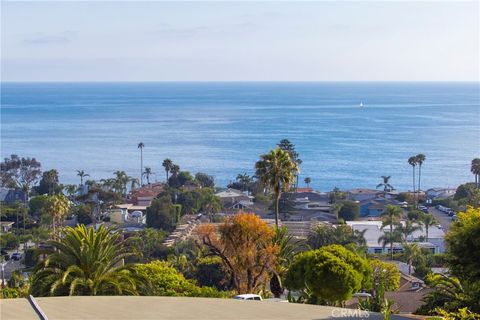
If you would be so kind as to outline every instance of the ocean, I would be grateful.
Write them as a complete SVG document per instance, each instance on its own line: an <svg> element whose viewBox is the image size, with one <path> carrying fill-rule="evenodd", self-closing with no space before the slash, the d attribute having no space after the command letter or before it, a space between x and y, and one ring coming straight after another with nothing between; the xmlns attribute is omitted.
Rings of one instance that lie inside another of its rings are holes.
<svg viewBox="0 0 480 320"><path fill-rule="evenodd" d="M124 170L131 176L139 176L140 162L139 141L144 143L144 166L150 166L154 173L152 180L162 181L166 176L161 165L163 159L170 158L183 169L194 173L199 171L214 175L218 186L224 186L240 173L252 174L259 155L272 149L282 139L287 138L294 143L301 159L300 187L305 177L310 177L314 188L323 191L339 188L375 188L383 175L391 175L391 184L399 190L411 189L412 171L407 162L409 156L422 153L427 157L422 169L422 190L431 187L453 187L473 179L470 169L470 160L480 156L480 83L395 83L299 82L293 83L259 82L179 83L1 83L1 158L14 154L38 158L44 170L58 169L62 183L80 183L75 170L84 170L94 179L112 177L115 170Z"/></svg>

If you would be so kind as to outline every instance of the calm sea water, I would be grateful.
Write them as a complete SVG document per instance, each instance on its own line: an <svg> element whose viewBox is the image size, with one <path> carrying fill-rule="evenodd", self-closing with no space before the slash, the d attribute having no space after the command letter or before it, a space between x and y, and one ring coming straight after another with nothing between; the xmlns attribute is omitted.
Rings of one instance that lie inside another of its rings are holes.
<svg viewBox="0 0 480 320"><path fill-rule="evenodd" d="M137 142L144 141L144 165L152 167L157 181L165 178L161 163L164 158L171 158L185 170L206 172L215 176L217 183L223 186L242 172L251 174L258 156L272 148L285 137L295 144L303 161L300 179L311 177L313 186L323 191L334 188L375 187L382 175L392 175L391 182L398 189L411 189L411 168L407 163L407 157L422 152L427 158L422 170L423 187L454 186L472 179L469 169L471 159L480 156L480 92L478 83L72 83L9 83L2 84L1 111L1 156L16 155L37 157L45 169L58 168L63 183L78 183L75 170L83 169L96 179L110 177L115 170L124 170L132 176L139 176L140 158Z"/></svg>

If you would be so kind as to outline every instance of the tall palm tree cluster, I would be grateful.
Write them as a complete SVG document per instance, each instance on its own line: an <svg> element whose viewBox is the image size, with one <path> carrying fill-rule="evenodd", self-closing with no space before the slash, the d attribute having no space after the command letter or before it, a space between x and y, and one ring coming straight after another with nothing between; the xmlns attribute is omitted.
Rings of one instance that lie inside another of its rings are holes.
<svg viewBox="0 0 480 320"><path fill-rule="evenodd" d="M91 188L95 187L103 189L105 191L114 192L126 196L129 185L131 190L136 188L138 186L143 186L144 177L148 186L151 182L151 178L154 173L151 167L144 167L143 162L143 151L145 144L141 141L137 146L140 151L140 166L141 164L140 178L130 176L124 171L116 170L113 178L101 179L98 183L94 180L89 180L85 181L85 185L87 185ZM164 167L166 174L166 180L168 181L170 175L173 176L177 176L180 172L180 168L178 165L174 164L172 160L167 158L163 161L162 166ZM67 185L64 189L70 198L74 197L78 190L75 185ZM80 178L80 186L84 186L84 178L91 176L83 170L77 170L77 174Z"/></svg>
<svg viewBox="0 0 480 320"><path fill-rule="evenodd" d="M100 186L103 190L118 193L124 196L127 194L129 182L131 185L132 190L138 183L138 179L127 175L125 171L118 170L113 173L115 177L100 180Z"/></svg>
<svg viewBox="0 0 480 320"><path fill-rule="evenodd" d="M409 271L410 273L412 263L422 255L421 248L409 238L411 234L418 230L423 230L425 227L425 240L427 243L429 238L428 236L429 228L437 223L432 214L421 214L420 218L416 221L407 220L401 223L402 211L398 206L388 205L381 216L382 220L382 230L388 227L389 231L380 237L378 241L384 249L388 244L390 247L390 257L393 261L393 245L396 243L402 243L403 251L409 265Z"/></svg>
<svg viewBox="0 0 480 320"><path fill-rule="evenodd" d="M471 161L471 173L474 175L475 179L475 184L477 188L480 188L480 158L476 158Z"/></svg>
<svg viewBox="0 0 480 320"><path fill-rule="evenodd" d="M163 160L162 165L164 168L166 176L166 181L168 182L170 177L177 177L180 172L180 166L174 163L171 159L167 158Z"/></svg>
<svg viewBox="0 0 480 320"><path fill-rule="evenodd" d="M414 203L415 207L416 207L418 200L419 193L421 190L421 172L422 166L426 159L426 156L423 154L418 154L414 156L412 156L408 159L408 163L412 166L412 177L413 185ZM418 188L416 188L416 184L415 180L416 174L416 168L418 165Z"/></svg>

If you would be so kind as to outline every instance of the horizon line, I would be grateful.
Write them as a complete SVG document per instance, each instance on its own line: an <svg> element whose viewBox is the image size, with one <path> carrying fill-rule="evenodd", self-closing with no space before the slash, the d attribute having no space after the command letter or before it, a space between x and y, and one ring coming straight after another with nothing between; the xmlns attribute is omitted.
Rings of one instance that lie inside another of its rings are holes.
<svg viewBox="0 0 480 320"><path fill-rule="evenodd" d="M61 80L48 80L44 81L28 80L22 80L6 81L0 80L0 84L17 83L476 83L480 84L480 79L476 80L69 80L65 81Z"/></svg>

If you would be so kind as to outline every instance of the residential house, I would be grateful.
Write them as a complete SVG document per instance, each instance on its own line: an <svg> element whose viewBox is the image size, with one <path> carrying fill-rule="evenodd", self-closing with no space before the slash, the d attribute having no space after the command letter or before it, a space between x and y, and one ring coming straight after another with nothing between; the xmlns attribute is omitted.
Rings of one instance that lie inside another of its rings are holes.
<svg viewBox="0 0 480 320"><path fill-rule="evenodd" d="M192 181L187 181L181 188L185 191L193 191L201 188L202 187Z"/></svg>
<svg viewBox="0 0 480 320"><path fill-rule="evenodd" d="M132 190L130 197L132 204L138 206L146 206L146 207L150 206L152 201L164 190L164 185L161 183L152 184L136 189Z"/></svg>
<svg viewBox="0 0 480 320"><path fill-rule="evenodd" d="M327 212L330 212L331 206L329 202L329 197L327 193L322 193L313 191L305 190L301 190L300 187L294 195L295 207L298 210L315 210ZM311 189L309 188L301 188L304 189Z"/></svg>
<svg viewBox="0 0 480 320"><path fill-rule="evenodd" d="M360 210L360 217L379 217L384 211L386 206L389 205L401 206L403 204L398 201L381 197L374 198L365 200L359 202Z"/></svg>
<svg viewBox="0 0 480 320"><path fill-rule="evenodd" d="M108 210L108 216L110 217L110 221L114 223L121 224L146 224L146 212L147 206L136 205L130 204L120 204Z"/></svg>
<svg viewBox="0 0 480 320"><path fill-rule="evenodd" d="M400 285L398 289L394 291L385 292L385 297L386 299L394 301L393 309L398 309L399 313L413 313L420 307L425 303L422 300L425 295L432 291L430 288L426 286L423 280L419 279L414 276L404 272L400 272Z"/></svg>
<svg viewBox="0 0 480 320"><path fill-rule="evenodd" d="M239 190L228 188L229 189L214 194L221 199L223 206L227 209L250 209L253 204L253 196L249 195L248 191L243 192Z"/></svg>
<svg viewBox="0 0 480 320"><path fill-rule="evenodd" d="M14 223L15 222L7 221L0 221L0 229L2 233L5 233L10 232Z"/></svg>
<svg viewBox="0 0 480 320"><path fill-rule="evenodd" d="M383 191L376 190L370 189L353 189L346 191L348 201L349 200L362 202L360 201L363 201L377 198L380 194L383 194Z"/></svg>
<svg viewBox="0 0 480 320"><path fill-rule="evenodd" d="M415 312L423 303L422 298L431 291L422 280L415 277L400 269L400 283L399 288L394 291L389 291L385 292L385 298L394 301L393 309L397 309L400 314L405 313L409 314ZM358 298L352 298L345 303L348 308L358 308ZM393 263L398 265L395 260Z"/></svg>
<svg viewBox="0 0 480 320"><path fill-rule="evenodd" d="M298 188L296 189L296 193L312 192L314 191L313 188L307 187L303 188Z"/></svg>
<svg viewBox="0 0 480 320"><path fill-rule="evenodd" d="M366 244L368 249L368 253L376 254L389 253L390 247L388 246L383 248L381 243L377 242L379 238L384 235L387 235L390 230L388 226L382 229L382 221L368 221L365 220L361 221L346 221L347 225L351 226L353 230L365 231L364 236L366 240ZM431 250L431 252L436 254L445 252L445 244L444 240L445 234L444 230L438 226L431 226L429 229L429 237L427 242L425 229L414 231L407 241L417 243L420 247ZM403 247L401 243L394 243L393 248L393 252L403 252ZM403 225L404 221L401 222Z"/></svg>
<svg viewBox="0 0 480 320"><path fill-rule="evenodd" d="M0 187L0 203L4 204L9 205L13 204L17 202L25 202L26 200L26 193L23 191L19 189Z"/></svg>
<svg viewBox="0 0 480 320"><path fill-rule="evenodd" d="M456 188L431 188L426 191L426 195L427 199L442 199L449 198L454 196L456 192Z"/></svg>

